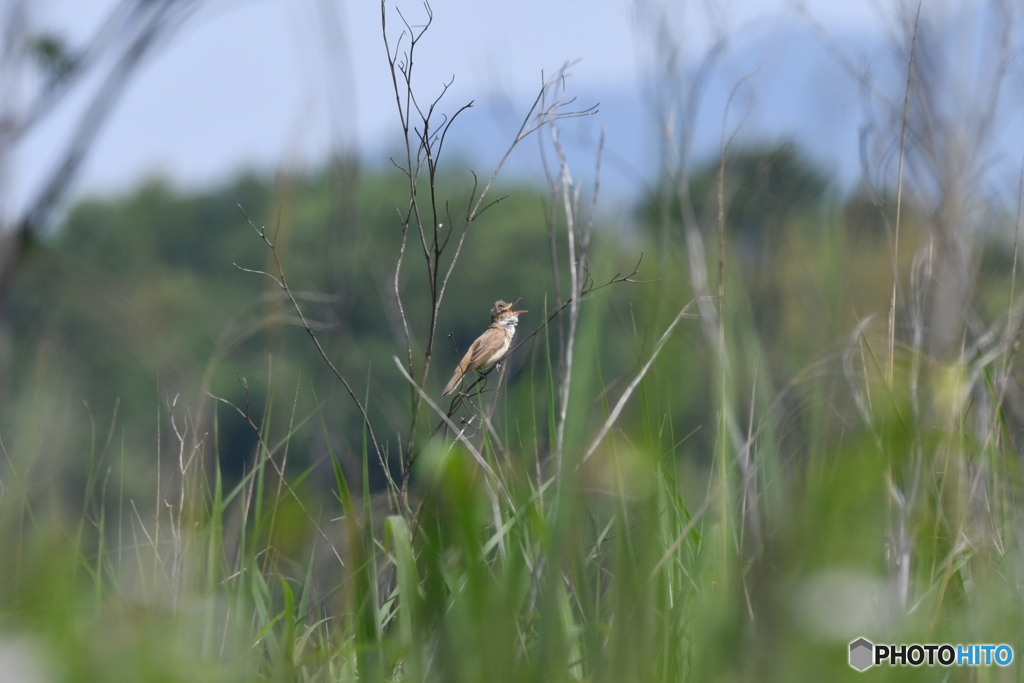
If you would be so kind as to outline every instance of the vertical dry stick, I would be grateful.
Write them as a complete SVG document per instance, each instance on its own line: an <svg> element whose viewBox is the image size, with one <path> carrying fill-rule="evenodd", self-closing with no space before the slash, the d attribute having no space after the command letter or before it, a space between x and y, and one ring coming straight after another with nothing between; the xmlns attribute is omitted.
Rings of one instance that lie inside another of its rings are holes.
<svg viewBox="0 0 1024 683"><path fill-rule="evenodd" d="M550 170L544 145L542 139L539 146L541 163L550 192L550 203L548 207L547 223L551 264L556 300L562 300L561 280L558 267L557 238L555 228L557 220L557 200L560 189ZM594 221L597 199L599 195L600 175L606 131L602 128L597 155L597 170L590 214L578 246L579 258L576 263L585 258ZM564 117L557 114L564 101L564 83L561 91L549 108L547 104L545 88L550 84L563 80L564 65L558 76L548 81L543 81L540 106L542 114L551 125L558 119ZM560 316L557 324L558 342L558 356L564 359L566 350L565 331L562 319ZM560 145L556 143L556 153L561 167L564 157ZM583 293L576 289L571 296L577 298ZM571 253L570 258L575 258Z"/></svg>
<svg viewBox="0 0 1024 683"><path fill-rule="evenodd" d="M752 428L755 410L756 399L757 367L755 364L751 388L747 435L741 453L741 461L750 462L750 453L753 447L754 434ZM745 519L748 511L754 503L753 496L747 496L749 486L752 482L754 472L748 468L742 468L744 481L742 486L741 513L741 522ZM744 543L745 524L741 524L739 548L742 548ZM746 589L746 582L744 576L744 588ZM752 612L749 617L753 620ZM754 529L755 533L757 529L755 525Z"/></svg>
<svg viewBox="0 0 1024 683"><path fill-rule="evenodd" d="M548 231L550 258L554 289L555 301L563 301L560 279L557 240L555 226L557 218L557 185L552 178L542 137L538 135L538 143L541 159L541 166L544 171L547 186L550 190L550 196L546 219ZM564 348L564 327L561 316L557 318L558 343L559 355L561 355Z"/></svg>
<svg viewBox="0 0 1024 683"><path fill-rule="evenodd" d="M598 147L594 190L589 215L582 229L578 246L576 241L577 233L576 213L579 205L579 188L574 184L563 147L562 148L554 120L550 123L552 140L559 163L564 212L566 217L567 247L571 290L574 294L571 300L568 334L564 343L563 372L562 383L560 387L559 418L556 428L556 486L560 486L563 458L564 434L571 383L571 377L574 359L574 343L578 324L581 288L579 273L579 262L585 260L593 228L600 185L601 168L606 131L602 130ZM558 194L552 182L552 198Z"/></svg>
<svg viewBox="0 0 1024 683"><path fill-rule="evenodd" d="M1021 169L1018 190L1018 201L1015 224L1015 234L1011 275L1011 283L1008 303L1006 336L1004 342L1006 346L1004 353L1004 363L1003 372L1006 373L1008 353L1011 337L1011 324L1014 299L1018 251L1022 195L1024 195L1024 157L1022 157Z"/></svg>
<svg viewBox="0 0 1024 683"><path fill-rule="evenodd" d="M720 143L720 159L717 190L718 278L717 354L719 365L720 393L721 400L719 441L722 449L722 465L719 472L722 486L726 485L725 445L728 440L729 425L733 420L732 412L729 407L727 390L729 370L728 357L725 340L724 287L724 181L726 162L731 145L744 124L749 108L726 142L725 138L727 118L734 98L742 85L756 74L756 70L747 74L734 85L723 113ZM749 512L753 537L760 542L759 517L756 506L756 493L749 444L742 446L733 438L737 463L742 474L740 532L740 544L742 548L746 520ZM752 393L751 412L754 398ZM727 496L722 499L726 505Z"/></svg>
<svg viewBox="0 0 1024 683"><path fill-rule="evenodd" d="M724 299L724 284L723 280L724 264L723 256L724 246L724 177L727 153L727 145L721 145L717 196L718 202L718 239L719 243L718 260L718 322L717 356L719 367L720 395L718 442L718 449L721 453L719 472L720 482L723 491L727 491L728 479L726 444L726 425L728 420L726 413L729 409L727 395L727 358L725 346ZM723 565L727 566L728 551L727 547L729 533L722 533L723 550L721 558ZM727 519L729 499L728 495L722 497L722 520ZM728 103L723 115L722 136L724 138L726 119L728 108ZM740 526L740 543L742 547L743 527L743 513L741 509ZM743 451L736 451L737 458L743 458ZM735 87L730 96L730 101L735 91Z"/></svg>
<svg viewBox="0 0 1024 683"><path fill-rule="evenodd" d="M901 124L900 151L898 165L896 217L895 221L893 263L893 283L888 322L888 347L887 382L891 387L893 382L895 327L895 316L897 289L899 276L898 271L898 253L902 190L902 181L905 152L905 143L909 105L909 96L912 78L918 26L921 8L921 2L919 2L913 30L910 55L908 66L904 106Z"/></svg>
<svg viewBox="0 0 1024 683"><path fill-rule="evenodd" d="M567 230L567 248L570 273L570 290L575 293L579 291L579 280L575 237L574 204L579 192L573 184L566 157L560 143L555 123L551 122L550 127L551 137L560 163L563 201ZM562 383L560 390L559 420L556 429L556 480L560 485L563 457L564 435L572 372L575 335L578 321L580 297L574 296L570 305L570 315L568 335L566 341Z"/></svg>

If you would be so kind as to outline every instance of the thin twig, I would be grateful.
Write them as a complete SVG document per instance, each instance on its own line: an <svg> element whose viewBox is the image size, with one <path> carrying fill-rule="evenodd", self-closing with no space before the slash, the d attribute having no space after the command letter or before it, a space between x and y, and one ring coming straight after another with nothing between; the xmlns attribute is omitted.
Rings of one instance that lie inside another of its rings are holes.
<svg viewBox="0 0 1024 683"><path fill-rule="evenodd" d="M383 469L387 470L381 449L375 436L372 425L364 406L347 381L327 355L315 333L305 316L300 305L288 284L278 250L276 241L272 241L267 235L265 226L258 228L249 217L240 203L236 202L247 222L268 247L274 260L278 273L277 277L263 271L248 269L235 265L241 271L264 275L275 282L287 296L305 329L325 362L334 374L342 383L352 400L358 408L368 432L376 454Z"/></svg>

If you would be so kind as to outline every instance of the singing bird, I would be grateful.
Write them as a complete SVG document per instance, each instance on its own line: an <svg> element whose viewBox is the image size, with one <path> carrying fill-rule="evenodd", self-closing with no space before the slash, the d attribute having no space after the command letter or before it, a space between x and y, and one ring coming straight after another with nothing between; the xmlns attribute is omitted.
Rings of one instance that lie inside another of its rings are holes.
<svg viewBox="0 0 1024 683"><path fill-rule="evenodd" d="M447 395L455 391L467 373L473 370L484 371L503 358L508 351L518 323L518 316L528 311L522 310L516 311L512 309L520 299L511 302L497 301L491 311L491 323L489 328L473 342L457 367L451 379L444 389L443 395Z"/></svg>

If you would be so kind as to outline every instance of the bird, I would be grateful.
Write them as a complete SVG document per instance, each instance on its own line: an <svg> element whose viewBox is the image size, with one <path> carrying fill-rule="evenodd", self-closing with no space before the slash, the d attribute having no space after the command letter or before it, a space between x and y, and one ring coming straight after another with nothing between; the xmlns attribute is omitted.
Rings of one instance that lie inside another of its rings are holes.
<svg viewBox="0 0 1024 683"><path fill-rule="evenodd" d="M508 351L518 323L518 316L529 311L521 310L517 311L512 309L519 300L517 299L510 304L500 300L495 302L490 315L491 323L488 329L473 342L457 367L451 379L443 390L443 395L451 394L460 384L465 375L472 370L484 371L503 358Z"/></svg>

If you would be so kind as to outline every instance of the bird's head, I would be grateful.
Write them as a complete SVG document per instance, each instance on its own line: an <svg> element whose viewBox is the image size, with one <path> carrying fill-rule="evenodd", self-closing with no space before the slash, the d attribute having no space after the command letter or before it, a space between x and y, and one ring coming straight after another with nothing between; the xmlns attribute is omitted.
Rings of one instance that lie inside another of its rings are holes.
<svg viewBox="0 0 1024 683"><path fill-rule="evenodd" d="M517 299L510 303L507 303L502 300L497 301L492 309L491 314L492 322L497 322L507 326L509 324L514 325L518 322L518 315L529 311L523 310L514 310L514 306L521 300Z"/></svg>

